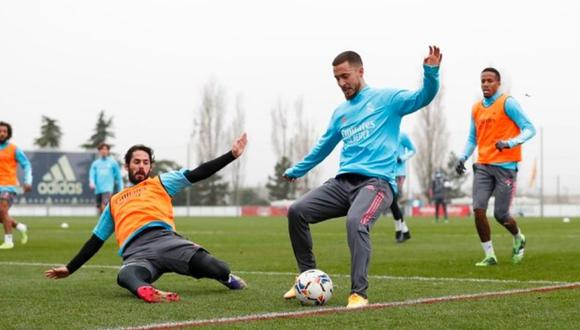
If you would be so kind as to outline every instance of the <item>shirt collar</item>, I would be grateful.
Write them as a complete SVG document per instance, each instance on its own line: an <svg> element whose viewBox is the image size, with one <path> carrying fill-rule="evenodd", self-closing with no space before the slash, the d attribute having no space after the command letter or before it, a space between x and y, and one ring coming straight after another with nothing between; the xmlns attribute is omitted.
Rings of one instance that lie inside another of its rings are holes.
<svg viewBox="0 0 580 330"><path fill-rule="evenodd" d="M488 107L496 101L502 94L500 91L496 91L496 93L488 98L484 98L483 103L485 107Z"/></svg>

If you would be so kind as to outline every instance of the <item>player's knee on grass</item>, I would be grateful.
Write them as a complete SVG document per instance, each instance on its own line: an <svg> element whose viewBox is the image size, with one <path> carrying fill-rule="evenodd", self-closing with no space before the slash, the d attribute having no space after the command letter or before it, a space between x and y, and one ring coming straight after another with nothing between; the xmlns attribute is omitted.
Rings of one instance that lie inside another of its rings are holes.
<svg viewBox="0 0 580 330"><path fill-rule="evenodd" d="M198 279L203 278L208 278L215 279L221 281L227 281L229 277L230 273L230 269L228 265L224 262L214 257L205 251L199 249L192 257L189 262L189 267L191 274L191 276Z"/></svg>
<svg viewBox="0 0 580 330"><path fill-rule="evenodd" d="M118 285L129 290L137 296L137 289L142 286L151 284L152 275L148 269L144 267L140 266L126 266L120 269L118 274L117 281Z"/></svg>

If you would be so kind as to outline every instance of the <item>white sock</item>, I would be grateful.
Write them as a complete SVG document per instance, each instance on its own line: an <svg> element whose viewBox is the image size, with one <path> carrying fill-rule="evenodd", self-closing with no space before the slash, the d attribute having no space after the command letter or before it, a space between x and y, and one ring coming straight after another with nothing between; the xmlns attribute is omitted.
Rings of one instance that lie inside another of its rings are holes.
<svg viewBox="0 0 580 330"><path fill-rule="evenodd" d="M403 233L405 233L409 231L408 226L407 228L406 222L402 220L402 227L401 229Z"/></svg>
<svg viewBox="0 0 580 330"><path fill-rule="evenodd" d="M27 231L27 227L26 225L22 223L18 223L16 227L17 230L21 232L25 232Z"/></svg>
<svg viewBox="0 0 580 330"><path fill-rule="evenodd" d="M485 242L481 242L482 247L485 253L486 257L493 256L495 256L494 248L493 247L491 239L490 241Z"/></svg>
<svg viewBox="0 0 580 330"><path fill-rule="evenodd" d="M396 220L394 221L395 223L395 227L396 231L401 231L402 227L402 220Z"/></svg>
<svg viewBox="0 0 580 330"><path fill-rule="evenodd" d="M518 232L514 235L514 239L518 240L522 240L523 236L522 238L522 234L519 228L518 227Z"/></svg>
<svg viewBox="0 0 580 330"><path fill-rule="evenodd" d="M12 234L5 234L4 237L4 242L10 244L14 243L13 242L13 239Z"/></svg>

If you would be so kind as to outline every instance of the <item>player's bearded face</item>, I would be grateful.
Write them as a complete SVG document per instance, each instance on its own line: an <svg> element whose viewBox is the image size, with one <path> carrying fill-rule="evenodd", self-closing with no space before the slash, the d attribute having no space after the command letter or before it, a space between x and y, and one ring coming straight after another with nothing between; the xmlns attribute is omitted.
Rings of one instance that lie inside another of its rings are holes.
<svg viewBox="0 0 580 330"><path fill-rule="evenodd" d="M8 137L8 131L7 127L3 126L0 126L0 143L5 143Z"/></svg>
<svg viewBox="0 0 580 330"><path fill-rule="evenodd" d="M500 82L498 78L494 72L490 72L486 71L481 73L481 86L484 97L488 98L492 96L496 93L499 88L500 84Z"/></svg>
<svg viewBox="0 0 580 330"><path fill-rule="evenodd" d="M149 176L151 169L151 164L149 156L145 151L137 150L133 152L130 164L128 166L128 171L129 181L133 184L137 184L147 179Z"/></svg>
<svg viewBox="0 0 580 330"><path fill-rule="evenodd" d="M363 76L364 70L362 66L351 65L349 62L344 62L340 64L333 67L334 76L346 99L349 100L355 97L362 87L363 83Z"/></svg>

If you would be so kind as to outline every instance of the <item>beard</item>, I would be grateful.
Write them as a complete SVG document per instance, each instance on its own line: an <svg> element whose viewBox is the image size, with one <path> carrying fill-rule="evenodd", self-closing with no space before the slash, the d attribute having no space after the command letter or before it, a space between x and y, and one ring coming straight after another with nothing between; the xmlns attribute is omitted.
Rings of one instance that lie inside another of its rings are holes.
<svg viewBox="0 0 580 330"><path fill-rule="evenodd" d="M354 85L342 90L346 100L350 100L354 98L357 95L361 88L361 87L360 83L359 85ZM353 93L349 95L348 93Z"/></svg>
<svg viewBox="0 0 580 330"><path fill-rule="evenodd" d="M6 138L3 139L0 139L0 144L3 144L9 140Z"/></svg>
<svg viewBox="0 0 580 330"><path fill-rule="evenodd" d="M149 177L150 171L149 172L141 171L142 170L134 172L133 173L129 171L128 177L129 175L129 181L134 185L136 185L147 179ZM138 175L139 177L139 178L137 177Z"/></svg>

